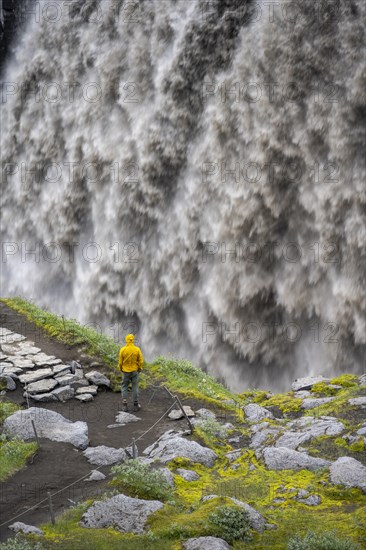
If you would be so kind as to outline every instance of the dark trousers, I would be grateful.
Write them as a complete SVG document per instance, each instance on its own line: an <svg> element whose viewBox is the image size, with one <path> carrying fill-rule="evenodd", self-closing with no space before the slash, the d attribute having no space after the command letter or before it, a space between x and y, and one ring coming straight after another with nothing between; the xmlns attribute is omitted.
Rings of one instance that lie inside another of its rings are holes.
<svg viewBox="0 0 366 550"><path fill-rule="evenodd" d="M139 395L138 388L139 374L137 370L132 372L123 372L123 378L121 386L121 392L123 400L127 400L128 390L128 386L131 380L132 384L132 392L133 402L137 404Z"/></svg>

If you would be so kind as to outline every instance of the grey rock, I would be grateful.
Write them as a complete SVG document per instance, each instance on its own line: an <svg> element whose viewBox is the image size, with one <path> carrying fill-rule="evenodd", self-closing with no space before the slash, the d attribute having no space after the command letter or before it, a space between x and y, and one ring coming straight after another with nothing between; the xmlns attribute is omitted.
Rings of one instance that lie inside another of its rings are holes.
<svg viewBox="0 0 366 550"><path fill-rule="evenodd" d="M90 385L87 379L85 378L77 378L77 380L76 380L69 385L75 389L83 387L86 387Z"/></svg>
<svg viewBox="0 0 366 550"><path fill-rule="evenodd" d="M356 434L359 435L366 435L366 426L365 426L363 427L362 427L356 431Z"/></svg>
<svg viewBox="0 0 366 550"><path fill-rule="evenodd" d="M264 446L269 436L274 436L278 434L279 429L273 428L269 429L266 429L259 431L255 433L251 440L250 447L256 449L260 448L260 447Z"/></svg>
<svg viewBox="0 0 366 550"><path fill-rule="evenodd" d="M328 388L331 388L337 390L341 390L344 388L340 385L330 384L328 384Z"/></svg>
<svg viewBox="0 0 366 550"><path fill-rule="evenodd" d="M316 506L320 504L321 500L319 496L317 495L312 495L304 499L298 499L298 501L309 506Z"/></svg>
<svg viewBox="0 0 366 550"><path fill-rule="evenodd" d="M98 481L106 479L106 476L101 472L97 470L92 470L90 476L84 480L87 481Z"/></svg>
<svg viewBox="0 0 366 550"><path fill-rule="evenodd" d="M294 397L297 398L303 398L310 397L312 395L310 391L306 390L299 390L295 392L294 393Z"/></svg>
<svg viewBox="0 0 366 550"><path fill-rule="evenodd" d="M228 422L224 424L221 426L227 430L231 430L234 429L234 425L232 423Z"/></svg>
<svg viewBox="0 0 366 550"><path fill-rule="evenodd" d="M26 337L20 334L10 331L10 332L2 334L0 336L2 345L3 344L12 344L18 342L20 342L26 340Z"/></svg>
<svg viewBox="0 0 366 550"><path fill-rule="evenodd" d="M27 389L28 394L37 394L42 393L51 392L51 390L57 386L57 381L51 378L40 380L39 381L28 384L26 389Z"/></svg>
<svg viewBox="0 0 366 550"><path fill-rule="evenodd" d="M322 375L317 375L319 376L311 376L307 377L299 378L294 381L292 385L292 391L306 390L310 390L316 383L323 382L330 382L330 379L328 378L323 377Z"/></svg>
<svg viewBox="0 0 366 550"><path fill-rule="evenodd" d="M236 450L230 451L224 455L228 458L230 462L232 462L236 460L242 455L243 451L242 449L238 449Z"/></svg>
<svg viewBox="0 0 366 550"><path fill-rule="evenodd" d="M307 441L311 441L313 438L325 435L333 436L338 435L345 430L345 426L335 417L322 416L318 418L307 416L288 423L288 426L294 429L286 431L277 441L275 446L280 447L286 447L292 449L296 449L300 445Z"/></svg>
<svg viewBox="0 0 366 550"><path fill-rule="evenodd" d="M143 454L147 454L151 458L157 458L163 463L168 462L173 459L179 457L187 458L193 462L197 462L211 468L218 457L215 452L208 448L202 446L197 442L185 439L178 434L171 433L174 430L169 430L158 439L158 441L143 451Z"/></svg>
<svg viewBox="0 0 366 550"><path fill-rule="evenodd" d="M196 414L199 416L203 418L209 418L216 419L216 415L211 411L205 408L202 408L198 410L197 409Z"/></svg>
<svg viewBox="0 0 366 550"><path fill-rule="evenodd" d="M0 351L0 362L2 362L6 360L7 358L7 356L2 354Z"/></svg>
<svg viewBox="0 0 366 550"><path fill-rule="evenodd" d="M132 498L122 494L118 494L108 499L96 502L84 513L80 522L81 526L91 528L97 528L101 529L111 527L123 533L128 533L143 534L147 518L152 514L163 507L163 503L155 500L145 500Z"/></svg>
<svg viewBox="0 0 366 550"><path fill-rule="evenodd" d="M166 467L160 467L162 468L158 468L158 470L163 476L170 486L173 487L175 486L174 477L173 473Z"/></svg>
<svg viewBox="0 0 366 550"><path fill-rule="evenodd" d="M306 454L284 447L266 447L263 451L263 457L267 468L271 470L296 470L307 469L313 471L319 468L323 468L330 465L330 461L318 458L313 458Z"/></svg>
<svg viewBox="0 0 366 550"><path fill-rule="evenodd" d="M115 417L115 421L119 424L122 425L126 425L127 423L140 421L142 419L130 413L124 412L122 411L118 413L119 414Z"/></svg>
<svg viewBox="0 0 366 550"><path fill-rule="evenodd" d="M331 483L344 485L346 487L353 487L360 488L366 494L366 467L361 463L355 459L350 457L345 456L337 459L330 467L330 477Z"/></svg>
<svg viewBox="0 0 366 550"><path fill-rule="evenodd" d="M215 537L211 536L207 536L205 537L191 538L182 543L182 548L185 550L228 550L231 548L226 541L220 538Z"/></svg>
<svg viewBox="0 0 366 550"><path fill-rule="evenodd" d="M300 432L288 431L283 434L277 441L275 445L277 447L285 447L291 449L296 449L303 443L312 439L312 436L310 432Z"/></svg>
<svg viewBox="0 0 366 550"><path fill-rule="evenodd" d="M319 406L327 403L332 401L336 398L334 397L326 397L322 398L308 398L304 399L301 405L301 408L307 410L313 409Z"/></svg>
<svg viewBox="0 0 366 550"><path fill-rule="evenodd" d="M34 438L34 433L31 421L33 419L39 437L43 437L55 441L59 441L68 442L78 448L85 449L88 444L88 427L86 423L81 421L72 422L56 412L41 408L36 407L32 407L28 409L18 411L5 419L4 424L4 433L26 439Z"/></svg>
<svg viewBox="0 0 366 550"><path fill-rule="evenodd" d="M57 388L51 393L56 396L59 401L64 402L74 397L74 395L75 391L69 386L65 386Z"/></svg>
<svg viewBox="0 0 366 550"><path fill-rule="evenodd" d="M176 471L178 475L179 475L185 480L190 482L192 481L196 481L198 480L200 476L193 470L178 468Z"/></svg>
<svg viewBox="0 0 366 550"><path fill-rule="evenodd" d="M240 441L240 437L238 436L234 436L236 437L232 437L228 439L228 443L239 443Z"/></svg>
<svg viewBox="0 0 366 550"><path fill-rule="evenodd" d="M92 401L94 399L93 395L86 393L84 394L74 396L76 397L74 398L81 402L85 402Z"/></svg>
<svg viewBox="0 0 366 550"><path fill-rule="evenodd" d="M266 521L264 517L256 510L252 507L246 503L237 499L232 497L227 497L237 505L243 508L248 512L249 518L249 523L251 528L261 533L265 528ZM213 498L217 498L217 495L208 495L202 498L202 502L209 500Z"/></svg>
<svg viewBox="0 0 366 550"><path fill-rule="evenodd" d="M23 374L19 376L19 380L24 384L28 384L39 381L40 380L51 377L53 374L53 372L51 368L45 368L41 369L38 369L29 373Z"/></svg>
<svg viewBox="0 0 366 550"><path fill-rule="evenodd" d="M362 375L359 378L359 384L362 385L366 385L366 373Z"/></svg>
<svg viewBox="0 0 366 550"><path fill-rule="evenodd" d="M37 347L33 346L26 342L21 342L18 344L19 348L18 355L22 356L31 355L35 355L41 352L41 349Z"/></svg>
<svg viewBox="0 0 366 550"><path fill-rule="evenodd" d="M20 351L20 347L16 344L2 344L1 346L2 352L8 355L9 357L9 355L13 356L14 355L18 355Z"/></svg>
<svg viewBox="0 0 366 550"><path fill-rule="evenodd" d="M359 396L361 397L352 398L348 400L348 401L350 405L361 406L366 406L366 396Z"/></svg>
<svg viewBox="0 0 366 550"><path fill-rule="evenodd" d="M121 448L115 448L102 445L102 446L93 447L89 447L83 451L84 456L86 457L91 464L95 464L101 466L114 464L122 461L127 458L126 452Z"/></svg>
<svg viewBox="0 0 366 550"><path fill-rule="evenodd" d="M76 368L73 373L74 374L80 379L84 379L84 373L82 368Z"/></svg>
<svg viewBox="0 0 366 550"><path fill-rule="evenodd" d="M309 495L309 491L308 491L304 489L299 489L299 491L297 493L296 498L303 499L305 498Z"/></svg>
<svg viewBox="0 0 366 550"><path fill-rule="evenodd" d="M98 390L98 387L94 385L87 385L89 386L80 387L76 389L76 395L81 395L87 393L88 393L92 395L96 395Z"/></svg>
<svg viewBox="0 0 366 550"><path fill-rule="evenodd" d="M74 375L72 374L62 374L54 377L56 378L55 379L60 386L68 386L77 380L79 379Z"/></svg>
<svg viewBox="0 0 366 550"><path fill-rule="evenodd" d="M33 357L33 359L34 363L38 366L53 366L62 363L62 360L57 358L54 356L50 356L42 352L37 354Z"/></svg>
<svg viewBox="0 0 366 550"><path fill-rule="evenodd" d="M185 416L181 410L182 409L174 409L168 414L168 418L172 420L178 420L185 417ZM190 406L183 406L183 408L185 412L188 417L194 417L195 415L194 411L192 410Z"/></svg>
<svg viewBox="0 0 366 550"><path fill-rule="evenodd" d="M110 387L111 384L109 379L104 375L101 373L97 371L92 371L90 372L85 374L85 378L90 382L98 386L104 385L105 386Z"/></svg>
<svg viewBox="0 0 366 550"><path fill-rule="evenodd" d="M9 529L13 530L16 533L21 532L25 534L31 534L41 536L45 535L44 534L44 532L40 529L34 526L25 524L25 523L20 522L16 522L11 525L9 525Z"/></svg>
<svg viewBox="0 0 366 550"><path fill-rule="evenodd" d="M35 401L38 402L47 402L58 401L57 397L51 392L45 392L47 393L33 394L28 394L28 397ZM23 397L27 397L26 391L23 395L25 396Z"/></svg>
<svg viewBox="0 0 366 550"><path fill-rule="evenodd" d="M82 365L78 362L74 360L72 360L69 364L70 369L73 374L77 373L75 372L78 371L83 371ZM82 375L83 377L83 374Z"/></svg>
<svg viewBox="0 0 366 550"><path fill-rule="evenodd" d="M68 366L63 364L59 364L52 367L53 375L57 377L58 376L69 374L70 374L70 370Z"/></svg>
<svg viewBox="0 0 366 550"><path fill-rule="evenodd" d="M31 369L34 369L36 365L35 364L31 359L24 357L12 357L11 360L14 366L15 366L23 370L23 371Z"/></svg>
<svg viewBox="0 0 366 550"><path fill-rule="evenodd" d="M4 374L0 375L0 381L4 381L2 382L6 383L6 389L10 391L14 391L16 388L16 383L12 377L8 375Z"/></svg>
<svg viewBox="0 0 366 550"><path fill-rule="evenodd" d="M245 405L243 409L245 414L246 419L250 422L257 422L264 418L269 418L273 419L274 418L272 413L263 407L260 406L256 404L252 403L252 404Z"/></svg>
<svg viewBox="0 0 366 550"><path fill-rule="evenodd" d="M13 378L18 379L19 377L18 375L23 372L22 369L15 366L13 366L9 363L2 363L0 366L0 372L1 374L10 376Z"/></svg>

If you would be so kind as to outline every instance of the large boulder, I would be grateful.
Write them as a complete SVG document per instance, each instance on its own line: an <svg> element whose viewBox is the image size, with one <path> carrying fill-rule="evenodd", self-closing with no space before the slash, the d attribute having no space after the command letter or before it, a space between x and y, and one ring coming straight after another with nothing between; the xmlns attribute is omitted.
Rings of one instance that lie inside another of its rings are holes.
<svg viewBox="0 0 366 550"><path fill-rule="evenodd" d="M245 509L248 514L249 518L249 524L251 528L261 533L266 527L267 522L263 516L255 509L248 504L235 498L231 497L227 497L238 506ZM214 495L207 495L202 498L202 502L215 498L219 498L218 495L212 494Z"/></svg>
<svg viewBox="0 0 366 550"><path fill-rule="evenodd" d="M331 462L324 459L311 457L305 453L296 451L285 447L267 447L263 449L263 457L267 468L271 470L296 470L307 469L312 471L329 466Z"/></svg>
<svg viewBox="0 0 366 550"><path fill-rule="evenodd" d="M95 502L83 515L80 524L84 527L101 529L111 527L121 532L126 533L143 534L147 518L152 514L163 507L163 503L156 500L145 500L129 497L123 494L119 494L105 500Z"/></svg>
<svg viewBox="0 0 366 550"><path fill-rule="evenodd" d="M89 447L84 450L83 454L88 460L91 464L95 464L101 466L114 464L121 461L125 460L126 456L126 452L121 448L115 448L102 445L102 446L93 447Z"/></svg>
<svg viewBox="0 0 366 550"><path fill-rule="evenodd" d="M245 418L250 422L257 422L263 419L264 418L269 418L273 419L274 418L272 413L263 407L257 404L252 403L247 405L243 408L245 414Z"/></svg>
<svg viewBox="0 0 366 550"><path fill-rule="evenodd" d="M208 467L212 467L218 457L214 451L206 447L201 446L200 444L194 441L186 439L175 433L174 430L169 430L158 439L155 443L144 450L143 454L148 455L149 458L159 459L161 462L165 463L175 458L180 457L186 458L193 462L200 463Z"/></svg>
<svg viewBox="0 0 366 550"><path fill-rule="evenodd" d="M223 539L211 536L204 537L192 538L182 543L182 548L185 550L230 550L229 544Z"/></svg>
<svg viewBox="0 0 366 550"><path fill-rule="evenodd" d="M88 427L86 422L81 421L73 422L56 412L41 408L32 407L26 410L21 410L16 412L5 419L3 430L6 434L19 437L26 440L35 437L31 421L33 420L39 437L43 437L55 441L69 442L77 448L84 449L87 447L89 441L88 436Z"/></svg>
<svg viewBox="0 0 366 550"><path fill-rule="evenodd" d="M361 463L355 459L350 457L345 456L337 459L330 467L330 479L333 484L340 484L349 487L356 487L361 489L366 494L366 467Z"/></svg>

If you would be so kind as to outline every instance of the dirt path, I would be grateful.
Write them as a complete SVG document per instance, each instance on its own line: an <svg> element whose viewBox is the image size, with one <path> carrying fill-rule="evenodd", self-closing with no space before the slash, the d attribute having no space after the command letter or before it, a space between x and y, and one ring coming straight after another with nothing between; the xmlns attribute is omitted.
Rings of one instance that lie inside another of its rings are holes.
<svg viewBox="0 0 366 550"><path fill-rule="evenodd" d="M72 483L89 472L97 466L89 464L81 451L76 449L70 444L53 442L42 438L40 450L29 465L4 482L0 483L0 523L9 523L12 519L47 496L47 491L54 492ZM140 392L141 411L137 414L141 421L114 428L106 428L115 422L115 416L121 409L121 395L107 389L99 391L94 401L83 403L73 399L65 403L32 403L30 405L56 411L72 421L82 420L88 423L90 446L105 445L118 448L129 446L133 437L137 438L157 421L172 403L172 399L163 388L150 388ZM0 302L0 326L25 335L46 353L60 358L64 361L77 360L85 367L86 364L78 348L64 345L49 336L29 321ZM105 490L108 478L104 481L94 482L82 481L55 496L53 502L56 515L62 512L75 502L82 500L93 494L97 494ZM187 428L185 420L171 422L166 417L138 442L137 446L140 453L169 428ZM28 524L36 525L50 520L47 502L13 521L21 521ZM7 398L24 406L23 389L18 381L17 390L7 393ZM5 525L0 528L0 542L6 539L14 533ZM186 403L198 408L204 405L189 398ZM102 467L101 472L108 474L110 467Z"/></svg>

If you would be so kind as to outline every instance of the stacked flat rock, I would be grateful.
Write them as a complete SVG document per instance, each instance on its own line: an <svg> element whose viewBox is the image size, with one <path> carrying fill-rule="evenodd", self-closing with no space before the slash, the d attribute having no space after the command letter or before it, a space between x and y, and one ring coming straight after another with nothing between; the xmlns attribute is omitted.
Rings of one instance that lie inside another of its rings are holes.
<svg viewBox="0 0 366 550"><path fill-rule="evenodd" d="M110 386L110 381L106 376L96 370L85 374L81 365L76 360L65 365L61 359L53 355L46 354L31 341L24 336L0 326L0 378L3 392L15 390L17 381L24 385L24 396L38 402L58 401L63 402L73 398L83 402L91 401L97 393L99 385Z"/></svg>

